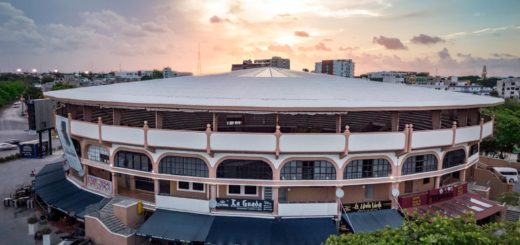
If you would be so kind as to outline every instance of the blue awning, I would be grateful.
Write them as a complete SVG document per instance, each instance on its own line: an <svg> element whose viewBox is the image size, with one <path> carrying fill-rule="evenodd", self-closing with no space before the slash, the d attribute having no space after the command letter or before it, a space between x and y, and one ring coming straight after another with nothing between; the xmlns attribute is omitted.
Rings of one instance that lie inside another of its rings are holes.
<svg viewBox="0 0 520 245"><path fill-rule="evenodd" d="M84 218L85 213L85 208L90 205L100 202L103 198L103 197L81 189L66 179L63 167L63 163L59 162L59 163L48 164L41 169L35 177L33 188L35 192L45 203L54 207L62 211L81 219Z"/></svg>
<svg viewBox="0 0 520 245"><path fill-rule="evenodd" d="M383 209L385 210L380 210L360 212L356 212L344 213L342 216L345 221L348 222L351 228L354 233L363 232L369 232L378 230L383 229L387 226L394 228L401 226L403 222L403 217L394 209Z"/></svg>
<svg viewBox="0 0 520 245"><path fill-rule="evenodd" d="M137 235L156 238L163 240L190 242L204 242L210 229L214 218L213 216L181 212L171 211L161 209L157 209L154 213L144 224L140 226L136 232Z"/></svg>
<svg viewBox="0 0 520 245"><path fill-rule="evenodd" d="M279 245L284 244L293 245L317 245L323 243L330 235L337 234L336 224L332 218L304 218L282 219L238 217L217 216L187 213L157 209L153 215L137 230L136 234L140 236L151 237L163 240L190 242L203 242L209 244L254 244Z"/></svg>

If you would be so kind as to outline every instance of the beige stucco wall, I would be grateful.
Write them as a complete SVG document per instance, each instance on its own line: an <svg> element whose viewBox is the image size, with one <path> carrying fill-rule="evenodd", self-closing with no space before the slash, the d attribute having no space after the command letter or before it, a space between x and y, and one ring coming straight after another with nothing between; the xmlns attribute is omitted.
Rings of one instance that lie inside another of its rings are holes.
<svg viewBox="0 0 520 245"><path fill-rule="evenodd" d="M290 202L335 202L335 187L289 187L287 193L287 201Z"/></svg>
<svg viewBox="0 0 520 245"><path fill-rule="evenodd" d="M122 206L115 204L113 207L114 214L119 218L124 225L128 227L135 228L136 226L144 221L144 217L143 216L138 214L137 209L137 201L133 204L128 206Z"/></svg>
<svg viewBox="0 0 520 245"><path fill-rule="evenodd" d="M423 179L412 180L413 184L413 187L412 192L408 192L410 193L414 193L423 192L433 189L435 189L435 179L436 178L432 177L430 178L430 182L426 184L423 184ZM405 182L401 182L399 185L399 187L400 193L405 194L409 194L405 192L405 188L406 184Z"/></svg>
<svg viewBox="0 0 520 245"><path fill-rule="evenodd" d="M373 191L373 198L371 199L365 198L365 189L363 185L351 186L347 186L342 188L344 192L344 196L341 201L344 203L354 203L370 201L376 201L389 200L390 190L391 184L377 184L373 185Z"/></svg>
<svg viewBox="0 0 520 245"><path fill-rule="evenodd" d="M205 189L205 190L206 191L202 192L182 191L177 189L177 181L170 181L170 194L171 196L188 198L203 199L208 199L207 197L207 193L209 188L206 184Z"/></svg>

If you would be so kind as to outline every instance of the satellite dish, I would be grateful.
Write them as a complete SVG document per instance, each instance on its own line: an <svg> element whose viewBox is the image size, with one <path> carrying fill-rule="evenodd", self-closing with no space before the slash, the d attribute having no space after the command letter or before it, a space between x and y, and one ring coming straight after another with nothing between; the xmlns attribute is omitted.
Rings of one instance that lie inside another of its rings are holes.
<svg viewBox="0 0 520 245"><path fill-rule="evenodd" d="M212 208L216 208L217 204L217 201L214 199L213 199L209 201L209 207Z"/></svg>
<svg viewBox="0 0 520 245"><path fill-rule="evenodd" d="M338 188L335 193L337 198L343 198L344 196L344 192L343 190Z"/></svg>
<svg viewBox="0 0 520 245"><path fill-rule="evenodd" d="M395 198L397 198L400 194L400 192L398 188L393 188L391 192L392 196Z"/></svg>

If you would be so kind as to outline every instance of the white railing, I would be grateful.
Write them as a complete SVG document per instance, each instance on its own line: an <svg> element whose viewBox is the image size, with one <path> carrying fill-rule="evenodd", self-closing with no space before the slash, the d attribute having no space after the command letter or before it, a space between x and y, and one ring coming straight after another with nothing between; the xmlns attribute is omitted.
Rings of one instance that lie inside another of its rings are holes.
<svg viewBox="0 0 520 245"><path fill-rule="evenodd" d="M99 128L98 124L73 120L71 122L71 133L74 135L97 140L99 139Z"/></svg>
<svg viewBox="0 0 520 245"><path fill-rule="evenodd" d="M171 130L150 129L148 132L148 145L158 147L177 148L182 149L205 150L207 146L207 137L206 133L197 131L179 131Z"/></svg>
<svg viewBox="0 0 520 245"><path fill-rule="evenodd" d="M345 136L341 134L282 134L280 137L280 151L283 152L342 152L345 147Z"/></svg>
<svg viewBox="0 0 520 245"><path fill-rule="evenodd" d="M441 129L439 130L415 131L414 130L412 134L411 145L413 149L420 148L435 147L442 146L451 145L453 141L453 129ZM476 135L479 136L479 134Z"/></svg>
<svg viewBox="0 0 520 245"><path fill-rule="evenodd" d="M493 121L474 126L445 129L420 131L379 132L359 133L326 133L320 134L312 133L308 134L296 133L235 133L225 132L174 130L105 125L71 120L71 134L78 136L103 141L133 145L204 151L239 152L286 153L336 153L363 152L392 151L427 148L447 146L469 142L477 141L493 134Z"/></svg>
<svg viewBox="0 0 520 245"><path fill-rule="evenodd" d="M456 129L455 145L456 144L462 143L466 142L477 141L480 139L480 132L481 128L479 124L478 126L462 127Z"/></svg>
<svg viewBox="0 0 520 245"><path fill-rule="evenodd" d="M336 202L332 202L328 203L278 203L278 214L281 216L332 216L337 215L338 205Z"/></svg>
<svg viewBox="0 0 520 245"><path fill-rule="evenodd" d="M116 126L102 125L101 130L102 139L105 141L113 142L130 144L135 145L144 145L144 130L141 128L137 128L120 126Z"/></svg>
<svg viewBox="0 0 520 245"><path fill-rule="evenodd" d="M365 151L371 151L394 150L401 150L405 148L406 140L406 135L402 132L388 132L384 133L353 133L349 138L349 142L348 149L350 152Z"/></svg>

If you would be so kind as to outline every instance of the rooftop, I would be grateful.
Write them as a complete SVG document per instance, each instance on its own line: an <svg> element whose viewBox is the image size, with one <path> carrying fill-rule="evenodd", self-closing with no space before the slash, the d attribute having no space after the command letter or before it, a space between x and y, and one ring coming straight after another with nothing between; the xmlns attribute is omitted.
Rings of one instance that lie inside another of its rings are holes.
<svg viewBox="0 0 520 245"><path fill-rule="evenodd" d="M396 84L389 84L358 79L311 73L268 67L235 71L216 75L182 77L98 86L46 92L45 96L65 102L79 104L134 108L156 108L228 111L308 112L371 111L392 110L425 110L438 109L471 108L497 105L503 103L503 99L491 97L428 89Z"/></svg>

